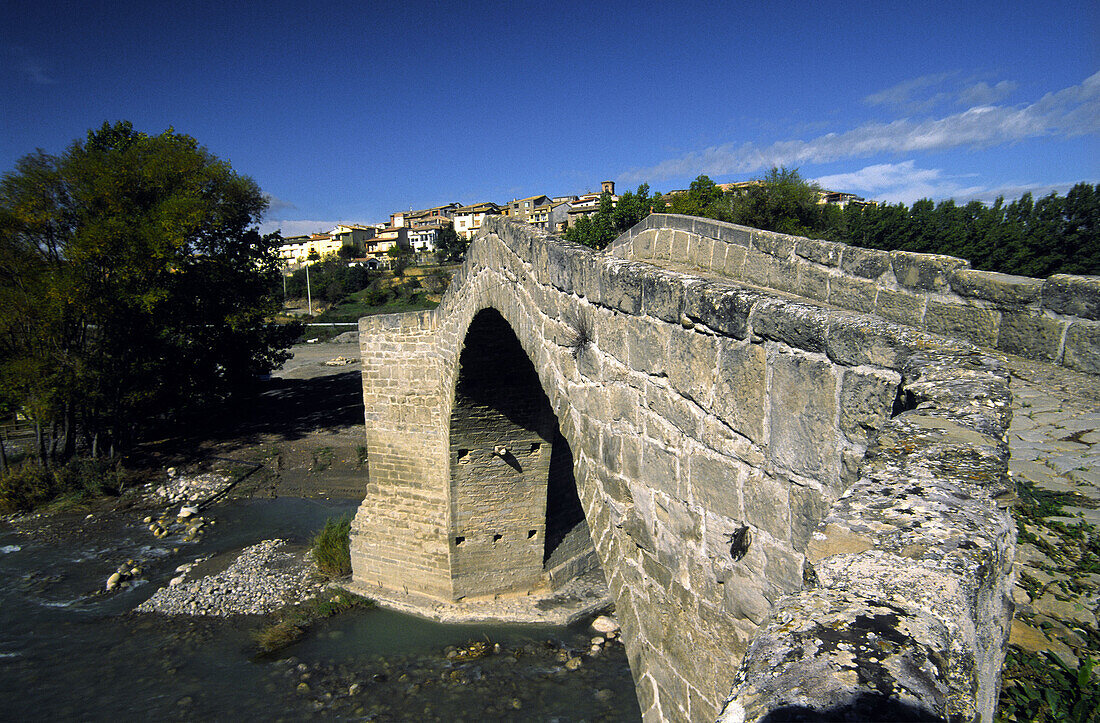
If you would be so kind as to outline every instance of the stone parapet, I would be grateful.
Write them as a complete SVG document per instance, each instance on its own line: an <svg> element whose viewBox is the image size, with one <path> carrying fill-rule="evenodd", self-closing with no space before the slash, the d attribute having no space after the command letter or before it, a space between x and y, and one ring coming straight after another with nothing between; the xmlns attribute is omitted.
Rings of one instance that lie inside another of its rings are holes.
<svg viewBox="0 0 1100 723"><path fill-rule="evenodd" d="M832 506L807 548L806 583L801 591L779 600L755 637L739 670L735 688L720 720L729 723L774 719L787 720L811 710L837 720L993 720L1010 620L1015 527L1007 507L1015 496L1007 471L1008 449L1006 434L1012 411L1006 374L995 359L981 356L935 353L913 355L904 367L909 408L886 423L861 466L858 481Z"/></svg>
<svg viewBox="0 0 1100 723"><path fill-rule="evenodd" d="M653 213L612 243L611 255L625 259L667 261L730 277L738 281L874 315L899 323L1036 360L1051 362L1090 374L1100 374L1100 277L1056 275L1044 280L971 269L965 260L939 255L867 249L834 242L784 235L707 219Z"/></svg>

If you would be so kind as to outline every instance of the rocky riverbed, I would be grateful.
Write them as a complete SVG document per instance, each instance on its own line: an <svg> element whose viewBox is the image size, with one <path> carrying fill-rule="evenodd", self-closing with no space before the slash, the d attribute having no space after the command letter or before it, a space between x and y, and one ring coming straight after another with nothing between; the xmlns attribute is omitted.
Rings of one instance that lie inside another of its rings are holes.
<svg viewBox="0 0 1100 723"><path fill-rule="evenodd" d="M224 570L190 580L186 576L197 567L201 570L201 564L189 563L176 568L177 576L137 607L135 611L173 615L204 615L225 617L235 615L259 615L272 613L288 605L293 605L320 594L326 585L308 552L290 550L285 540L274 539L263 541L244 549Z"/></svg>

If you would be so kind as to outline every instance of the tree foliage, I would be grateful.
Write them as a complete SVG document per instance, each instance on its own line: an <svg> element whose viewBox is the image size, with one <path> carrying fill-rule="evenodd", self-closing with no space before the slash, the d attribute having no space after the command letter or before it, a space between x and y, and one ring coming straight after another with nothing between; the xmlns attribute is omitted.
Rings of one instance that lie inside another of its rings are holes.
<svg viewBox="0 0 1100 723"><path fill-rule="evenodd" d="M605 192L601 195L598 207L591 217L581 215L574 224L565 231L564 240L598 249L603 249L622 233L630 228L651 212L652 200L649 195L650 191L648 184L641 184L635 192L625 192L615 204L610 193Z"/></svg>
<svg viewBox="0 0 1100 723"><path fill-rule="evenodd" d="M308 273L309 292L313 298L322 300L330 304L337 303L350 294L368 287L380 274L362 265L350 265L337 255L327 255L324 259L310 264ZM290 298L305 298L307 294L307 271L303 265L286 278L286 295Z"/></svg>
<svg viewBox="0 0 1100 723"><path fill-rule="evenodd" d="M458 234L451 223L444 223L438 234L436 242L437 250L437 256L440 262L451 262L460 261L464 258L469 242Z"/></svg>
<svg viewBox="0 0 1100 723"><path fill-rule="evenodd" d="M663 197L657 195L652 205L654 211L701 216L777 232L843 242L863 247L942 254L968 259L974 268L1042 278L1057 273L1100 275L1100 185L1078 183L1064 197L1054 192L1035 201L1030 192L1009 203L999 197L991 206L976 200L960 205L951 199L937 203L925 198L908 207L904 204L867 205L850 204L845 207L817 203L822 189L802 179L797 169L773 168L749 186L725 193L707 176L698 176L687 191Z"/></svg>
<svg viewBox="0 0 1100 723"><path fill-rule="evenodd" d="M56 157L40 150L23 158L0 181L0 397L9 409L19 409L39 426L39 459L44 463L69 458L82 440L90 451L122 451L136 440L139 428L153 420L175 417L206 404L222 401L283 361L294 330L273 328L267 321L276 308L278 234L261 236L255 227L268 203L254 181L238 174L188 136L170 130L151 136L135 131L129 122L102 125Z"/></svg>

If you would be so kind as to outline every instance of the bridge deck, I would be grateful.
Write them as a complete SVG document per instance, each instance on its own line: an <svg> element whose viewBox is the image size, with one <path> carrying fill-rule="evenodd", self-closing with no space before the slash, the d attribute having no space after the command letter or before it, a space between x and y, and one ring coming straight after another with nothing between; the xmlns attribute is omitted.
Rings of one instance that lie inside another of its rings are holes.
<svg viewBox="0 0 1100 723"><path fill-rule="evenodd" d="M1096 610L1100 596L1100 575L1079 569L1078 542L1053 523L1076 525L1084 522L1092 527L1090 534L1095 538L1100 527L1100 378L1017 357L1007 357L1012 376L1013 420L1010 430L1010 469L1018 483L1032 483L1036 489L1057 493L1075 493L1084 497L1080 504L1063 506L1063 515L1046 517L1041 524L1024 523L1024 528L1038 539L1027 543L1027 533L1022 534L1016 557L1017 583L1015 594L1017 609L1010 642L1032 651L1051 650L1071 663L1090 646L1088 639L1072 629L1085 627L1097 628Z"/></svg>

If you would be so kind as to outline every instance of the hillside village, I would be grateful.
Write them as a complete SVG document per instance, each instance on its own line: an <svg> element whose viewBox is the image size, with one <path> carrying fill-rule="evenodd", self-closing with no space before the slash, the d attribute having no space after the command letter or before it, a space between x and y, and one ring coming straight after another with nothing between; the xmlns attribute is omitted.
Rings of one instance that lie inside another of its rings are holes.
<svg viewBox="0 0 1100 723"><path fill-rule="evenodd" d="M449 225L462 239L471 239L488 215L505 216L555 234L574 226L580 218L593 216L599 208L601 197L608 193L613 205L619 201L614 181L603 181L599 192L562 196L535 195L500 204L489 201L466 205L456 202L421 210L400 211L391 214L388 222L376 224L338 224L327 232L287 237L279 248L280 258L287 267L294 268L311 259L342 252L353 262L377 269L390 267L390 250L396 246L409 250L416 264L434 260L441 232ZM820 190L817 203L843 207L849 204L874 204L855 194ZM761 182L755 180L716 185L724 192L740 190ZM687 190L674 190L664 195L671 198Z"/></svg>

